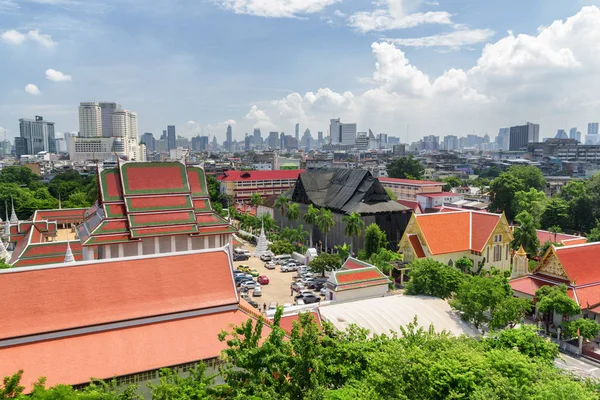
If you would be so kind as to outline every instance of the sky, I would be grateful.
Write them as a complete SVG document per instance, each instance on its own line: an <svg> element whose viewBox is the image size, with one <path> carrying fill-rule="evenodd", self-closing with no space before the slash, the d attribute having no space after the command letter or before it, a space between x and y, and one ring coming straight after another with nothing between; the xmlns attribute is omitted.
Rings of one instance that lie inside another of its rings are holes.
<svg viewBox="0 0 600 400"><path fill-rule="evenodd" d="M227 123L233 126L234 138L238 140L260 127L264 137L272 130L293 134L296 122L313 133L327 131L331 117L357 123L359 131L383 132L410 142L427 135L497 134L499 128L530 122L540 123L541 137L553 137L558 129L576 127L585 134L588 122L600 120L600 1L560 0L375 0L33 0L0 0L0 133L11 139L18 134L18 119L40 115L56 124L56 132L78 131L78 104L83 101L114 101L138 113L139 131L159 135L167 125L176 125L178 134L189 137L200 133L224 140Z"/></svg>

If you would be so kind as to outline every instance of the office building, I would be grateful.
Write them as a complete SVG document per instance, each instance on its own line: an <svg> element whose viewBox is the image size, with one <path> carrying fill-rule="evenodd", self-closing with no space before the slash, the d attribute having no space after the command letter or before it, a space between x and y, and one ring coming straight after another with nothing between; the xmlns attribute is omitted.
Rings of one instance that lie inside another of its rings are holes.
<svg viewBox="0 0 600 400"><path fill-rule="evenodd" d="M256 148L262 147L263 143L263 141L260 128L254 128L253 134L254 138L254 144Z"/></svg>
<svg viewBox="0 0 600 400"><path fill-rule="evenodd" d="M197 151L207 151L208 149L208 136L203 136L197 135L191 139L191 144L192 150Z"/></svg>
<svg viewBox="0 0 600 400"><path fill-rule="evenodd" d="M323 143L323 133L322 131L318 131L317 137L318 136L317 140L318 146L321 146Z"/></svg>
<svg viewBox="0 0 600 400"><path fill-rule="evenodd" d="M224 150L228 152L232 152L233 150L233 137L231 124L227 126L226 135L226 147Z"/></svg>
<svg viewBox="0 0 600 400"><path fill-rule="evenodd" d="M357 132L357 123L342 123L341 126L340 136L341 140L341 144L346 145L351 145L355 143Z"/></svg>
<svg viewBox="0 0 600 400"><path fill-rule="evenodd" d="M555 139L568 139L569 137L564 129L558 129L557 132L556 136L555 134Z"/></svg>
<svg viewBox="0 0 600 400"><path fill-rule="evenodd" d="M296 123L295 128L295 138L299 143L300 139L299 132L300 126L299 128L299 123Z"/></svg>
<svg viewBox="0 0 600 400"><path fill-rule="evenodd" d="M368 133L366 132L358 132L355 141L355 145L357 150L367 150L369 146L369 142Z"/></svg>
<svg viewBox="0 0 600 400"><path fill-rule="evenodd" d="M443 146L444 150L451 151L455 151L459 150L458 139L458 137L454 135L446 135L444 138L444 144Z"/></svg>
<svg viewBox="0 0 600 400"><path fill-rule="evenodd" d="M521 150L526 149L528 143L534 143L539 142L539 124L535 124L528 122L526 123L528 124L519 126L514 126L510 128L510 134L509 151L517 151Z"/></svg>
<svg viewBox="0 0 600 400"><path fill-rule="evenodd" d="M587 135L598 135L599 133L599 123L597 122L591 122L593 123L588 123L588 126Z"/></svg>
<svg viewBox="0 0 600 400"><path fill-rule="evenodd" d="M177 147L176 144L176 130L174 125L168 125L167 128L167 136L168 150L174 149Z"/></svg>
<svg viewBox="0 0 600 400"><path fill-rule="evenodd" d="M121 105L113 102L98 102L101 112L101 119L102 127L101 129L103 137L111 137L115 136L113 132L113 115L116 109L122 109Z"/></svg>
<svg viewBox="0 0 600 400"><path fill-rule="evenodd" d="M341 142L341 125L339 117L338 119L331 119L330 122L329 137L330 135L330 144L340 144Z"/></svg>
<svg viewBox="0 0 600 400"><path fill-rule="evenodd" d="M497 136L495 141L496 141L498 148L498 150L503 150L505 151L509 150L510 136L510 128L500 128Z"/></svg>
<svg viewBox="0 0 600 400"><path fill-rule="evenodd" d="M400 143L400 139L399 137L391 136L387 136L386 134L387 140L387 145L401 144Z"/></svg>
<svg viewBox="0 0 600 400"><path fill-rule="evenodd" d="M141 142L145 144L148 151L155 151L156 147L155 142L157 141L156 140L151 132L146 132L142 135L141 140Z"/></svg>
<svg viewBox="0 0 600 400"><path fill-rule="evenodd" d="M312 149L313 145L313 139L310 130L307 128L304 132L304 133L299 144L300 147L306 151L310 151Z"/></svg>
<svg viewBox="0 0 600 400"><path fill-rule="evenodd" d="M44 121L42 116L35 116L35 119L19 119L20 137L15 139L16 155L19 159L23 154L34 155L42 151L46 151L52 153L56 153L55 131L54 122Z"/></svg>
<svg viewBox="0 0 600 400"><path fill-rule="evenodd" d="M81 102L79 108L79 137L85 137L94 138L103 136L102 123L102 113L99 104L95 102Z"/></svg>
<svg viewBox="0 0 600 400"><path fill-rule="evenodd" d="M300 173L305 171L299 169L295 170L252 171L229 170L216 178L220 183L221 193L233 197L235 202L249 203L252 195L258 193L261 197L266 198L270 196L276 196L285 192L291 188L296 182Z"/></svg>
<svg viewBox="0 0 600 400"><path fill-rule="evenodd" d="M569 138L577 140L579 142L581 142L581 132L578 131L576 127L574 127L570 129L569 134Z"/></svg>
<svg viewBox="0 0 600 400"><path fill-rule="evenodd" d="M395 144L393 145L392 146L392 151L394 156L402 157L406 155L406 151L405 146L404 144Z"/></svg>
<svg viewBox="0 0 600 400"><path fill-rule="evenodd" d="M268 147L271 149L276 149L280 147L279 137L279 133L277 132L270 132L269 135L267 142Z"/></svg>
<svg viewBox="0 0 600 400"><path fill-rule="evenodd" d="M430 151L435 151L439 150L439 136L431 135L426 135L428 136L424 136L422 141L423 143L423 150Z"/></svg>

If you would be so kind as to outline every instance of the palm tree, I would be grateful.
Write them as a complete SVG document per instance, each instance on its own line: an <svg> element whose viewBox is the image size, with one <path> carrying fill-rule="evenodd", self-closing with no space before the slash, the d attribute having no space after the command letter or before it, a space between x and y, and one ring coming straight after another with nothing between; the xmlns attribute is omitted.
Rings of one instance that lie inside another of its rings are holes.
<svg viewBox="0 0 600 400"><path fill-rule="evenodd" d="M300 216L300 212L299 205L298 203L290 203L287 209L287 215L288 219L292 221L297 222Z"/></svg>
<svg viewBox="0 0 600 400"><path fill-rule="evenodd" d="M328 232L332 229L335 224L334 217L333 219L333 214L330 210L326 209L321 209L321 211L318 218L317 225L324 234L325 238L325 248L327 253L327 236Z"/></svg>
<svg viewBox="0 0 600 400"><path fill-rule="evenodd" d="M281 216L283 217L287 208L290 199L282 195L279 195L276 200L274 204L274 207L279 209L281 212ZM283 218L281 218L280 224L281 230L283 227Z"/></svg>
<svg viewBox="0 0 600 400"><path fill-rule="evenodd" d="M351 246L347 246L349 245L345 243L342 245L336 245L335 248L337 251L342 261L342 264L347 260L351 253Z"/></svg>
<svg viewBox="0 0 600 400"><path fill-rule="evenodd" d="M250 203L254 206L256 207L264 204L264 199L261 197L259 193L253 193L250 198Z"/></svg>
<svg viewBox="0 0 600 400"><path fill-rule="evenodd" d="M554 243L557 243L556 238L558 233L562 233L562 231L561 227L557 225L554 225L550 227L549 226L548 231L554 235Z"/></svg>
<svg viewBox="0 0 600 400"><path fill-rule="evenodd" d="M344 231L345 235L351 237L350 252L353 253L353 249L354 239L356 236L360 236L364 227L364 222L361 218L361 215L357 212L353 212L348 215L343 217L343 221L346 225Z"/></svg>
<svg viewBox="0 0 600 400"><path fill-rule="evenodd" d="M311 204L308 208L307 212L303 215L303 219L306 224L311 226L310 227L310 232L309 230L310 238L310 246L313 247L313 227L317 224L319 216L319 210Z"/></svg>

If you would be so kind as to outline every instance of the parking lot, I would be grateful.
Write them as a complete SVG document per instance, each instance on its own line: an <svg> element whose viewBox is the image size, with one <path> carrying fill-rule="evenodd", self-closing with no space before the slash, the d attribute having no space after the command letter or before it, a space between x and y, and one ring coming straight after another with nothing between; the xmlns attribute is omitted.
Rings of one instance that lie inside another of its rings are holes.
<svg viewBox="0 0 600 400"><path fill-rule="evenodd" d="M247 261L234 261L234 268L236 269L241 265L248 265L250 269L254 268L258 271L260 275L266 275L270 281L268 285L261 285L262 289L262 297L253 297L250 290L248 295L261 306L261 312L264 303L268 307L271 302L276 302L280 305L289 304L294 306L294 297L297 293L291 293L290 286L293 282L297 272L290 272L282 273L279 266L274 269L270 270L264 267L265 262L256 257L251 256ZM254 249L253 245L245 244L242 248L248 250L252 253ZM317 297L320 294L316 293Z"/></svg>

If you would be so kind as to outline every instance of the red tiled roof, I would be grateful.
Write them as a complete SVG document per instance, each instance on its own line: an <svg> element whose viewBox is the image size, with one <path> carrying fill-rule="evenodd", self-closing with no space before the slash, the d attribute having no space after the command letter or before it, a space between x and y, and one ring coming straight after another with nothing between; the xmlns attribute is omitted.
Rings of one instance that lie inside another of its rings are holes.
<svg viewBox="0 0 600 400"><path fill-rule="evenodd" d="M128 216L130 227L148 227L169 225L192 224L194 223L196 217L193 211L174 211L168 212L142 214L132 214Z"/></svg>
<svg viewBox="0 0 600 400"><path fill-rule="evenodd" d="M582 309L588 309L597 305L600 304L600 283L596 285L588 286L582 288L578 287L573 288L574 290L579 304Z"/></svg>
<svg viewBox="0 0 600 400"><path fill-rule="evenodd" d="M547 282L536 279L530 276L518 278L509 281L510 286L514 291L532 296L535 296L536 291L543 286L548 286L553 284Z"/></svg>
<svg viewBox="0 0 600 400"><path fill-rule="evenodd" d="M127 209L131 212L141 212L148 211L167 210L190 209L193 207L190 195L175 195L159 196L155 195L150 197L128 197L126 200Z"/></svg>
<svg viewBox="0 0 600 400"><path fill-rule="evenodd" d="M193 167L188 167L187 170L188 178L191 192L194 197L203 197L208 196L208 193L205 182L206 182L204 172L201 168Z"/></svg>
<svg viewBox="0 0 600 400"><path fill-rule="evenodd" d="M155 162L149 163L126 163L121 165L121 172L124 190L124 194L129 195L155 194L166 193L184 193L190 191L187 174L186 166L181 163L171 162L169 163Z"/></svg>
<svg viewBox="0 0 600 400"><path fill-rule="evenodd" d="M459 194L451 192L442 192L438 193L421 193L417 194L417 196L430 197L449 197L462 196L462 194Z"/></svg>
<svg viewBox="0 0 600 400"><path fill-rule="evenodd" d="M361 282L381 279L386 277L375 266L370 268L365 268L358 270L337 271L335 277L339 285Z"/></svg>
<svg viewBox="0 0 600 400"><path fill-rule="evenodd" d="M587 238L583 237L582 238L563 240L562 243L565 246L571 246L576 245L583 244L587 243Z"/></svg>
<svg viewBox="0 0 600 400"><path fill-rule="evenodd" d="M398 203L405 206L411 208L409 209L417 210L422 213L423 213L423 211L421 207L419 202L415 201L403 200L397 200Z"/></svg>
<svg viewBox="0 0 600 400"><path fill-rule="evenodd" d="M537 230L536 233L540 244L543 244L547 242L555 242L554 234L548 231L542 230ZM579 239L587 240L580 236L564 234L562 233L556 233L556 243L561 243L566 240ZM571 245L576 244L580 244L578 243L571 243Z"/></svg>
<svg viewBox="0 0 600 400"><path fill-rule="evenodd" d="M292 179L297 179L299 175L306 171L302 169L296 170L283 170L261 171L246 171L230 170L225 172L216 179L221 181L254 181L269 180Z"/></svg>
<svg viewBox="0 0 600 400"><path fill-rule="evenodd" d="M562 266L572 282L579 286L594 283L600 283L600 269L599 265L600 255L600 242L595 243L555 248L555 252Z"/></svg>
<svg viewBox="0 0 600 400"><path fill-rule="evenodd" d="M50 210L37 210L34 214L34 221L44 220L53 221L77 221L82 222L84 218L85 208L78 208L70 209L66 209Z"/></svg>
<svg viewBox="0 0 600 400"><path fill-rule="evenodd" d="M80 263L36 269L12 269L0 271L0 290L4 307L0 307L0 320L11 321L0 330L0 339L29 335L60 330L205 308L238 303L227 252L221 250L217 251L137 258L127 258L87 263Z"/></svg>
<svg viewBox="0 0 600 400"><path fill-rule="evenodd" d="M209 200L207 199L194 199L193 204L194 202L194 206L195 212L207 212L212 211Z"/></svg>
<svg viewBox="0 0 600 400"><path fill-rule="evenodd" d="M353 257L349 257L344 263L342 267L343 267L343 269L351 270L363 268L368 267L373 267L373 265L354 258Z"/></svg>
<svg viewBox="0 0 600 400"><path fill-rule="evenodd" d="M231 330L231 326L243 324L250 316L239 310L230 311L95 333L33 343L1 349L0 377L11 375L22 368L24 372L21 382L29 393L33 384L39 377L44 376L49 387L58 384L78 384L88 382L91 377L105 379L206 359L218 357L221 351L227 347L226 343L218 341L218 334L223 330ZM263 333L268 334L268 329L263 328Z"/></svg>
<svg viewBox="0 0 600 400"><path fill-rule="evenodd" d="M420 180L402 179L398 178L380 177L381 178L378 178L380 182L385 183L385 182L398 183L409 185L420 186L443 185L445 184L441 182L440 182Z"/></svg>
<svg viewBox="0 0 600 400"><path fill-rule="evenodd" d="M472 219L471 225L472 227L471 249L477 251L481 252L498 223L502 215L485 213L471 213Z"/></svg>
<svg viewBox="0 0 600 400"><path fill-rule="evenodd" d="M104 202L117 201L122 200L123 195L122 191L120 175L116 169L109 169L107 170L101 171L100 176L101 187L102 193L102 199Z"/></svg>
<svg viewBox="0 0 600 400"><path fill-rule="evenodd" d="M176 226L159 227L151 228L131 228L131 237L134 238L146 237L155 236L172 235L181 234L193 234L198 232L198 227L195 225L180 225Z"/></svg>
<svg viewBox="0 0 600 400"><path fill-rule="evenodd" d="M292 314L294 315L290 315L281 317L280 322L280 327L285 330L288 335L291 334L293 326L294 321L299 321L299 315L297 314ZM319 316L316 312L310 312L311 316L313 317L315 322L316 322L320 327L321 323ZM271 318L270 322L272 323L273 321Z"/></svg>
<svg viewBox="0 0 600 400"><path fill-rule="evenodd" d="M412 246L414 251L417 258L423 258L425 257L425 253L423 249L419 239L417 235L413 234L407 236Z"/></svg>

